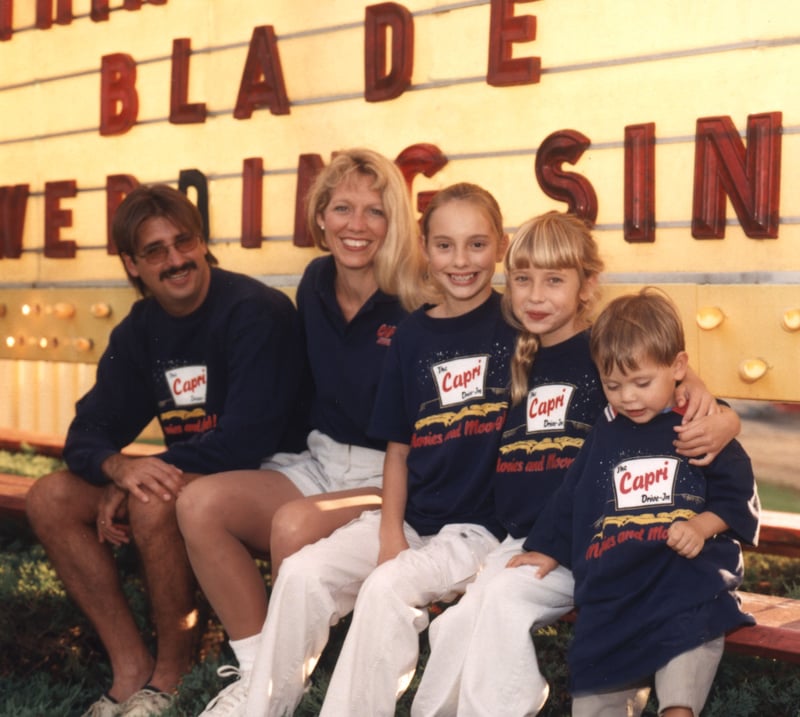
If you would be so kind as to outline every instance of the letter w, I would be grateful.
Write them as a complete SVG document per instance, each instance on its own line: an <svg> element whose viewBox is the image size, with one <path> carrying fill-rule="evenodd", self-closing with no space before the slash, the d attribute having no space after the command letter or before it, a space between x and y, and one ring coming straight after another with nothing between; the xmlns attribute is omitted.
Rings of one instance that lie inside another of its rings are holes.
<svg viewBox="0 0 800 717"><path fill-rule="evenodd" d="M0 187L0 258L20 258L22 251L22 239L29 189L28 183L20 185Z"/></svg>

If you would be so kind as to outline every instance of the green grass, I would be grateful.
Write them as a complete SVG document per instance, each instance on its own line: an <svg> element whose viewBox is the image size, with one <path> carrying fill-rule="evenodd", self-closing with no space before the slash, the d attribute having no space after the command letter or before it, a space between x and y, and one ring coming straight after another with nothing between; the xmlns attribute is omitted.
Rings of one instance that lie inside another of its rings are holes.
<svg viewBox="0 0 800 717"><path fill-rule="evenodd" d="M110 674L104 651L91 626L68 598L39 545L21 523L0 521L0 717L76 717L110 684ZM702 717L800 717L800 671L789 663L725 654ZM223 685L215 673L218 666L233 661L222 628L205 604L204 628L196 666L183 680L175 706L167 717L197 714ZM541 714L545 717L569 716L565 654L571 628L563 623L537 633L536 644L542 670L551 685L551 696ZM746 553L746 590L800 598L800 560ZM328 681L347 629L347 619L331 630L331 638L316 670L312 685L294 717L318 715ZM124 547L117 555L127 594L144 633L155 643L148 625L146 599L133 550ZM763 507L777 510L800 509L800 492L760 485ZM9 472L14 465L28 471L24 460L0 452L0 471ZM396 715L408 715L416 680L398 704ZM54 469L49 459L26 473L33 476ZM428 653L427 632L420 635L421 668ZM653 717L656 713L652 702L644 714ZM269 566L260 564L266 577Z"/></svg>
<svg viewBox="0 0 800 717"><path fill-rule="evenodd" d="M103 650L92 629L64 593L40 546L16 526L11 529L0 527L0 717L75 717L105 689L110 677ZM800 717L800 679L796 665L761 659L725 655L703 716L737 717ZM197 714L222 685L215 674L218 666L232 660L221 627L211 614L206 621L198 663L184 680L172 716ZM542 713L543 717L562 717L569 714L564 655L570 632L568 625L558 625L537 634L537 649L544 672L552 686L551 697ZM800 560L747 554L748 574L745 589L800 597ZM304 717L318 714L326 686L347 627L346 621L332 630L331 639L314 676L314 684L295 714ZM118 556L127 594L143 628L147 632L145 597L132 550L124 549ZM414 684L398 705L397 715L408 715ZM420 639L423 666L427 650L427 634L423 633ZM646 714L656 715L650 708Z"/></svg>
<svg viewBox="0 0 800 717"><path fill-rule="evenodd" d="M800 513L800 489L782 486L764 481L760 481L758 485L759 496L762 504L762 508L770 510Z"/></svg>

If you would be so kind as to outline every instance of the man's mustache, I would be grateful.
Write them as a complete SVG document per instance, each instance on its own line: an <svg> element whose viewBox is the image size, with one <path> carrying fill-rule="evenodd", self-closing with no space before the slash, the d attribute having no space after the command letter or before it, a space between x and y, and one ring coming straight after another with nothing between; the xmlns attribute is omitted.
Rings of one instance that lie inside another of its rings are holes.
<svg viewBox="0 0 800 717"><path fill-rule="evenodd" d="M169 278L176 274L189 270L198 268L195 262L190 260L178 267L173 267L163 271L159 275L159 279L164 280Z"/></svg>

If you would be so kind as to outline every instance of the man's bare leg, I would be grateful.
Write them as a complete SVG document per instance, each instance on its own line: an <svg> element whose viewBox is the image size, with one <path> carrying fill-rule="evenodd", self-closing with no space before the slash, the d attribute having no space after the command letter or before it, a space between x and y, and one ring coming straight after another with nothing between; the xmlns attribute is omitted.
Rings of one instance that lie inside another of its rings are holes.
<svg viewBox="0 0 800 717"><path fill-rule="evenodd" d="M154 497L147 504L130 498L128 508L132 536L141 557L157 640L156 662L149 684L165 692L174 692L183 676L191 667L194 657L199 629L194 577L188 559L183 539L179 531L175 511L175 498L167 501ZM189 481L195 476L183 476Z"/></svg>
<svg viewBox="0 0 800 717"><path fill-rule="evenodd" d="M113 681L108 693L120 703L138 690L149 680L154 664L137 627L122 590L118 571L110 546L99 541L96 529L97 510L103 489L90 484L68 471L61 471L38 479L30 491L27 500L27 513L31 524L68 593L93 624L108 654L113 674Z"/></svg>

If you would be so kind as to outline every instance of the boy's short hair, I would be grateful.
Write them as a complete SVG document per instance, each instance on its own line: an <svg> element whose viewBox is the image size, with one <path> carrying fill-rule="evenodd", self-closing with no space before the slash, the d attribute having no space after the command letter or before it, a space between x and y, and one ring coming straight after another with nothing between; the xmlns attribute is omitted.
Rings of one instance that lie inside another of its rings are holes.
<svg viewBox="0 0 800 717"><path fill-rule="evenodd" d="M685 338L681 318L673 302L663 293L653 287L646 287L636 294L621 296L613 300L605 307L592 326L590 345L591 355L601 374L608 375L616 368L625 373L638 368L641 361L648 360L662 366L671 366L679 352L685 351Z"/></svg>

